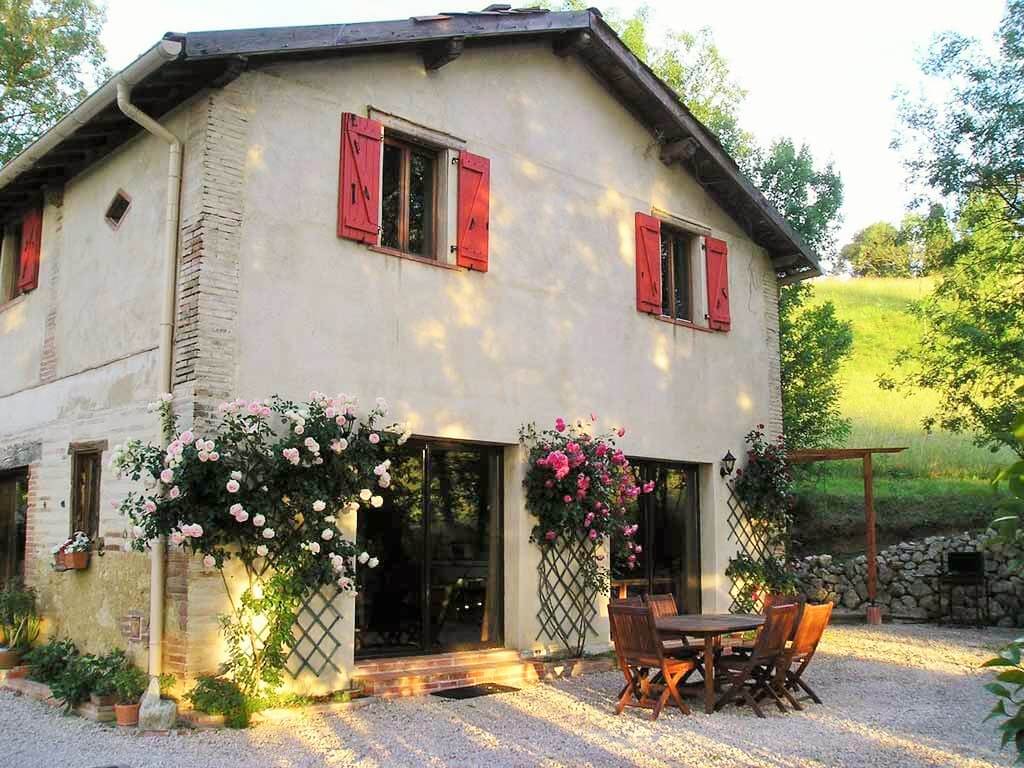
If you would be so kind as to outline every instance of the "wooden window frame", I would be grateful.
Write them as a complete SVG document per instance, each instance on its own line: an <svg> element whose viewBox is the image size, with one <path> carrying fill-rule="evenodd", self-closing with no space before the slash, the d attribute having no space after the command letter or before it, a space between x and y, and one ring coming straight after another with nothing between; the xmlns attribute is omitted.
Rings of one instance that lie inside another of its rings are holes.
<svg viewBox="0 0 1024 768"><path fill-rule="evenodd" d="M21 255L22 237L20 221L14 220L5 223L0 234L0 308L10 304L23 295L18 285L21 266Z"/></svg>
<svg viewBox="0 0 1024 768"><path fill-rule="evenodd" d="M696 239L703 250L703 236L686 229L672 226L662 221L661 234L662 243L668 240L667 255L664 248L661 255L662 263L667 257L669 264L668 275L666 290L670 306L667 314L664 299L662 299L661 316L675 322L690 324L695 324L696 304L694 292L694 276L695 272L693 254L693 244ZM682 318L676 316L675 284L676 278L676 241L683 237L688 247L685 255L688 267L688 286L686 292L686 301L689 317ZM664 264L662 264L663 276L665 273Z"/></svg>
<svg viewBox="0 0 1024 768"><path fill-rule="evenodd" d="M71 462L71 472L69 536L73 536L76 530L85 531L92 543L94 549L100 536L100 500L103 460L103 453L108 447L107 441L89 441L91 442L71 443L68 450ZM95 471L91 481L90 509L86 512L80 509L80 498L78 482L79 474L79 463L84 457L88 457L95 462ZM81 520L85 525L78 526ZM89 518L83 518L87 514Z"/></svg>
<svg viewBox="0 0 1024 768"><path fill-rule="evenodd" d="M441 160L444 156L444 152L431 145L388 134L385 126L384 149L381 154L382 162L387 147L394 147L401 150L399 180L398 247L386 246L383 242L383 209L381 213L381 233L378 248L383 251L420 260L442 263L437 250L439 223L439 175L442 171ZM429 153L432 159L432 178L430 222L430 237L424 253L415 253L409 250L409 195L411 183L411 159L414 151L424 154ZM382 206L385 194L383 172L381 176L381 196Z"/></svg>

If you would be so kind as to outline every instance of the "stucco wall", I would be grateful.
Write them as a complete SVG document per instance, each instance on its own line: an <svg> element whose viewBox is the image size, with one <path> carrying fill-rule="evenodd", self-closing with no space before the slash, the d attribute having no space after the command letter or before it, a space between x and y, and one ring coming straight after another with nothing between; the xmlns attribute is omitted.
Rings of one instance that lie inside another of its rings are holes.
<svg viewBox="0 0 1024 768"><path fill-rule="evenodd" d="M250 104L239 269L237 391L246 397L276 392L301 397L311 388L352 391L367 400L383 394L419 434L514 444L521 422L598 413L605 424L627 424L626 450L635 455L700 463L704 538L705 610L724 610L728 605L722 572L733 547L727 538L725 496L715 466L727 449L740 454L743 434L756 422L778 423L776 289L768 258L686 173L659 162L655 139L573 59L559 60L543 44L468 51L456 62L428 75L414 53L365 56L318 62L281 64L246 74L227 89L246 89ZM466 148L491 160L490 266L486 274L450 270L394 258L335 237L340 113L366 113L369 106L465 139ZM703 223L729 244L732 331L710 334L663 322L634 310L634 212L656 209ZM523 536L530 529L517 492L522 464L514 457L506 469L506 585L506 640L526 648L536 636L534 590L536 554Z"/></svg>
<svg viewBox="0 0 1024 768"><path fill-rule="evenodd" d="M61 188L46 191L38 288L0 309L0 452L17 445L38 445L38 459L30 464L26 579L38 590L48 632L69 636L85 650L104 651L116 646L129 647L138 663L145 664L148 627L148 557L119 552L124 521L111 506L130 489L105 466L111 452L104 452L100 494L100 535L107 552L83 572L52 572L50 549L70 535L71 473L70 442L106 441L109 449L129 438L158 439L160 428L145 406L158 392L157 352L160 303L160 265L167 162L166 144L142 134ZM108 205L119 188L132 198L131 206L116 232L103 219ZM188 108L169 119L171 129L187 136Z"/></svg>

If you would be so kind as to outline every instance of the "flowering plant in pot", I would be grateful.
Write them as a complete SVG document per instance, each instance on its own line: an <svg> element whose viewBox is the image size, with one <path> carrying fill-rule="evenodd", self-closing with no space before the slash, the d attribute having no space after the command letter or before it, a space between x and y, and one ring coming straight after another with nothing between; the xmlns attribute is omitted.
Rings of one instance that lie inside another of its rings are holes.
<svg viewBox="0 0 1024 768"><path fill-rule="evenodd" d="M578 563L585 588L604 589L607 585L607 571L601 564L604 559L597 546L609 537L630 569L635 567L640 549L631 539L638 527L626 518L628 508L640 494L652 492L655 483L639 484L630 462L614 442L625 435L624 427L594 435L590 430L598 419L592 415L589 425L580 420L571 425L562 418L555 419L553 428L539 431L533 423L520 429L520 441L529 448L524 484L527 508L538 520L531 533L531 541L542 547L556 546L563 540L574 537L593 542L593 555Z"/></svg>
<svg viewBox="0 0 1024 768"><path fill-rule="evenodd" d="M147 674L134 665L128 664L117 670L112 679L113 688L116 696L115 705L115 714L117 725L122 726L133 726L138 725L140 701L147 687L148 679Z"/></svg>
<svg viewBox="0 0 1024 768"><path fill-rule="evenodd" d="M18 665L23 654L29 650L38 637L40 629L40 618L36 612L34 591L11 581L0 592L0 669L10 669Z"/></svg>
<svg viewBox="0 0 1024 768"><path fill-rule="evenodd" d="M278 687L293 638L292 629L303 599L311 592L331 584L347 595L355 593L357 563L372 569L378 562L343 534L342 518L364 508L369 512L384 505L383 495L391 484L389 450L410 437L404 425L386 422L387 404L380 397L370 409L360 412L356 399L342 394L333 397L314 390L306 403L276 397L253 401L239 399L220 404L221 423L204 434L178 429L167 394L154 404L170 440L158 446L134 440L116 448L111 462L123 476L142 483L142 489L130 492L119 507L130 523L128 537L132 547L142 552L159 536L202 557L205 568L220 571L231 611L220 618L229 656L222 668L247 696L257 698ZM240 563L245 579L242 594L233 595L223 569L230 560Z"/></svg>
<svg viewBox="0 0 1024 768"><path fill-rule="evenodd" d="M89 564L91 540L83 531L75 531L73 535L52 550L55 557L55 564L67 570L85 570Z"/></svg>

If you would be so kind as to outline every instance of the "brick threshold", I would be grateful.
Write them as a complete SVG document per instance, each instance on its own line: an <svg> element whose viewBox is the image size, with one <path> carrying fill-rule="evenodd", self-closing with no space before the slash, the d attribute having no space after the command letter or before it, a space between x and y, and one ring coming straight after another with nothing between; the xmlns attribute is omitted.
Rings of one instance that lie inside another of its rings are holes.
<svg viewBox="0 0 1024 768"><path fill-rule="evenodd" d="M495 649L482 651L472 651L365 660L355 665L352 676L353 683L361 687L365 694L382 698L395 698L421 695L481 683L497 683L518 687L536 683L539 678L532 664L521 660L517 651L509 649Z"/></svg>

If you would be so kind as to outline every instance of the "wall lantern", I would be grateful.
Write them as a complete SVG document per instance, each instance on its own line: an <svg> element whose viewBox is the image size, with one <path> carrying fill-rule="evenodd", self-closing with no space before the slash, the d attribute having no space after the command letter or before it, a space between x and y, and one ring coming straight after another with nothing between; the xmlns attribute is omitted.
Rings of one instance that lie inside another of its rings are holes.
<svg viewBox="0 0 1024 768"><path fill-rule="evenodd" d="M736 458L732 455L731 451L727 451L726 455L721 460L720 474L723 478L732 474L735 466Z"/></svg>

